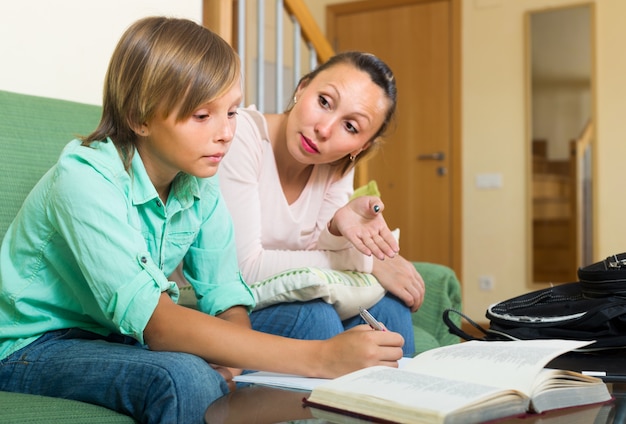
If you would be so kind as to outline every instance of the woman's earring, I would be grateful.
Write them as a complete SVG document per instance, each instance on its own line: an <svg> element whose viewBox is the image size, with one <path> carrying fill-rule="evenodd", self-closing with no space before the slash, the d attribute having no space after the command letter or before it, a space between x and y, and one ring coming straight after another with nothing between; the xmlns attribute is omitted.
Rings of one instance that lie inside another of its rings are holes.
<svg viewBox="0 0 626 424"><path fill-rule="evenodd" d="M354 162L356 158L356 155L354 155L350 154L349 156L349 160L352 162Z"/></svg>
<svg viewBox="0 0 626 424"><path fill-rule="evenodd" d="M297 99L296 95L294 95L293 100L294 106L297 102Z"/></svg>

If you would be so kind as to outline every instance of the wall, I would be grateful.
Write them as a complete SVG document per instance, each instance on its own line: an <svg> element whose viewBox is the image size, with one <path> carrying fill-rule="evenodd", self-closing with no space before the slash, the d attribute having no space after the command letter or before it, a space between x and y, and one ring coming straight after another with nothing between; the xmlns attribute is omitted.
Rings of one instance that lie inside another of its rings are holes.
<svg viewBox="0 0 626 424"><path fill-rule="evenodd" d="M570 143L581 135L591 116L591 7L587 5L577 7L559 8L548 11L533 13L531 17L530 32L532 54L530 67L532 72L530 77L533 81L532 92L532 140L545 140L547 144L547 158L551 160L568 160L570 155Z"/></svg>
<svg viewBox="0 0 626 424"><path fill-rule="evenodd" d="M188 18L200 23L202 15L202 0L113 0L101 1L69 0L6 0L0 3L0 55L2 62L0 69L0 89L10 91L60 98L94 104L101 104L103 80L110 57L119 38L128 25L140 17L152 15L166 15Z"/></svg>
<svg viewBox="0 0 626 424"><path fill-rule="evenodd" d="M626 250L626 229L623 224L626 213L626 203L623 197L619 195L626 180L626 168L623 163L626 156L626 55L624 55L624 42L626 38L626 28L623 24L623 18L626 14L626 3L621 0L597 0L597 7L597 108L598 124L597 133L598 141L596 165L596 198L597 212L596 216L597 240L596 259L602 259L610 255Z"/></svg>
<svg viewBox="0 0 626 424"><path fill-rule="evenodd" d="M564 81L560 83L537 84L532 92L533 128L532 136L533 140L547 140L547 158L551 160L568 160L570 155L570 142L578 138L585 128L591 115L591 90L589 81L573 82Z"/></svg>
<svg viewBox="0 0 626 424"><path fill-rule="evenodd" d="M462 76L463 204L463 280L465 311L473 317L481 320L488 305L528 290L526 176L526 139L524 68L524 14L528 11L554 6L582 3L575 0L463 0L462 36L463 62ZM115 43L125 27L139 16L157 13L168 13L200 19L201 0L111 0L99 3L80 0L30 0L1 4L0 9L0 53L3 65L0 69L0 89L99 103L104 70ZM623 221L626 211L622 185L626 178L623 162L626 155L626 57L624 53L626 4L623 0L601 0L596 3L596 88L597 138L595 171L596 203L596 260L626 250L626 226ZM475 187L476 174L502 173L504 186L498 190L480 190ZM318 22L325 20L325 5L340 1L306 0ZM481 275L494 276L495 290L488 292L479 291L478 282Z"/></svg>

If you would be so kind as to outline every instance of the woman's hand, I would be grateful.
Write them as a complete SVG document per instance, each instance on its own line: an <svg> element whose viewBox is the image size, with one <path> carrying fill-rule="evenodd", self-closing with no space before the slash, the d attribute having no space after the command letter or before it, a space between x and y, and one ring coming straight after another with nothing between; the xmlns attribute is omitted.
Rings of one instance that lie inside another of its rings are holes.
<svg viewBox="0 0 626 424"><path fill-rule="evenodd" d="M418 273L413 264L398 254L396 257L383 260L374 260L373 269L372 273L386 290L393 294L400 299L414 312L418 310L424 300L425 290L425 286L422 276Z"/></svg>
<svg viewBox="0 0 626 424"><path fill-rule="evenodd" d="M371 196L361 196L351 200L348 204L337 210L329 225L329 230L332 234L345 237L361 252L368 256L372 255L381 260L387 257L392 258L399 252L399 246L382 215L384 205L379 197Z"/></svg>

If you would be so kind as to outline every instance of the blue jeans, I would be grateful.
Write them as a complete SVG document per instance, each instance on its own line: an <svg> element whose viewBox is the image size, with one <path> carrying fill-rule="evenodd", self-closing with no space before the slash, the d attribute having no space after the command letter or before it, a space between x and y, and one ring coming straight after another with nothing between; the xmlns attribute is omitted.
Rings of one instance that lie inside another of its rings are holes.
<svg viewBox="0 0 626 424"><path fill-rule="evenodd" d="M0 390L67 398L103 406L133 417L137 422L152 423L203 423L205 410L215 400L229 392L226 382L207 362L196 356L184 353L151 351L130 338L118 335L104 337L78 329L70 329L49 332L31 344L0 361Z"/></svg>
<svg viewBox="0 0 626 424"><path fill-rule="evenodd" d="M332 337L348 329L366 322L358 315L341 321L333 306L320 299L303 302L283 303L270 306L252 313L250 318L254 329L262 332L279 335L291 338L309 340L324 340ZM407 306L396 297L391 294L387 293L378 303L368 309L376 319L383 323L389 330L399 333L403 336L405 341L403 351L404 356L414 356L415 342L411 314Z"/></svg>

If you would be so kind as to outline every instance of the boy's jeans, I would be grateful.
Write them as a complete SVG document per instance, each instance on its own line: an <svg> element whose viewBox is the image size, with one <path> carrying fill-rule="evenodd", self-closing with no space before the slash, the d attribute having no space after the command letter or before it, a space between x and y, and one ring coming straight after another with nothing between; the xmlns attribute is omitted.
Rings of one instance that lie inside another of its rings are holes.
<svg viewBox="0 0 626 424"><path fill-rule="evenodd" d="M229 391L226 381L204 360L196 356L184 353L151 351L130 338L121 336L104 337L79 329L69 329L49 332L31 344L0 361L0 390L43 395L77 400L99 405L132 416L137 422L162 423L202 423L206 408L214 401Z"/></svg>

